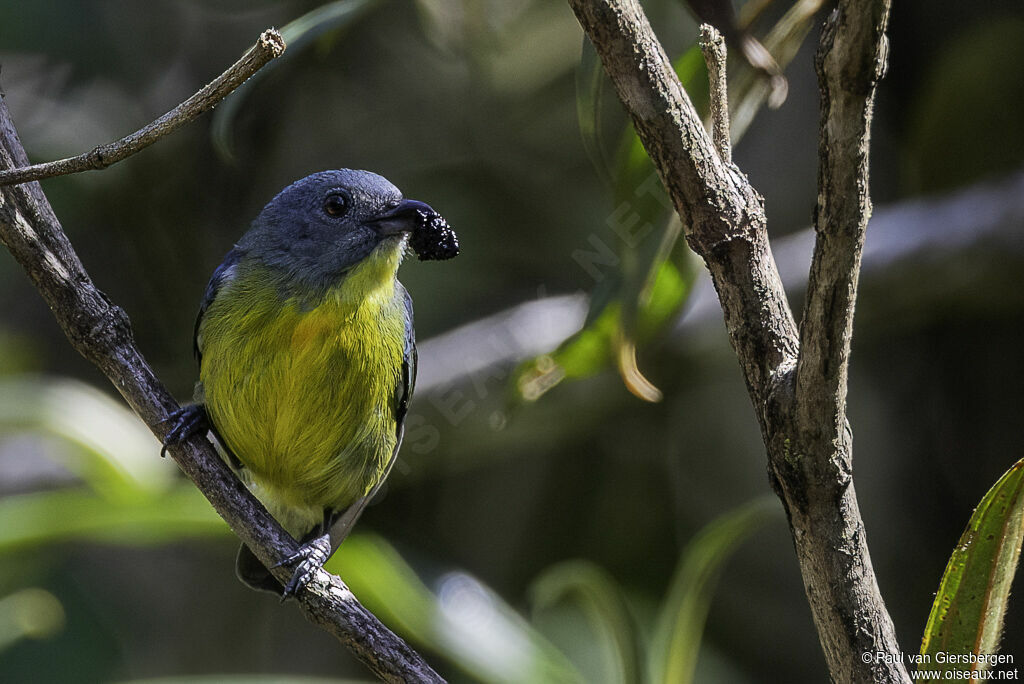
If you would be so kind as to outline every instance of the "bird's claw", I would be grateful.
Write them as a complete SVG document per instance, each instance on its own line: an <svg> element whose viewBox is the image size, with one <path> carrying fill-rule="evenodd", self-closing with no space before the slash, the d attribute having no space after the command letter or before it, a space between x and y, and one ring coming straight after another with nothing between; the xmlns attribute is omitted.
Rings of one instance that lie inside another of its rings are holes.
<svg viewBox="0 0 1024 684"><path fill-rule="evenodd" d="M209 418L204 405L200 404L190 404L181 407L169 415L163 422L171 424L164 437L160 454L164 457L169 446L178 444L194 435L206 432L210 428Z"/></svg>
<svg viewBox="0 0 1024 684"><path fill-rule="evenodd" d="M278 563L274 567L296 564L291 577L284 587L282 594L282 601L294 596L310 581L317 570L321 569L331 555L331 542L329 534L324 534L301 545L296 552Z"/></svg>

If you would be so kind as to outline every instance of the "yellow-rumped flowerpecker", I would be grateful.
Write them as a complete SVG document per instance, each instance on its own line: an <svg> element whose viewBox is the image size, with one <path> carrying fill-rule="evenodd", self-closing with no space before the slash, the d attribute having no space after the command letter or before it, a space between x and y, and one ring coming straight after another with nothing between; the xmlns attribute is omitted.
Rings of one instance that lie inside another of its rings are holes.
<svg viewBox="0 0 1024 684"><path fill-rule="evenodd" d="M403 435L403 426L417 371L411 297L395 276L408 242L422 259L447 259L459 253L457 239L442 218L425 203L404 199L398 189L384 178L371 172L342 169L313 174L283 189L263 210L214 273L206 289L195 326L194 349L201 369L195 402L172 414L164 448L197 433L213 432L234 469L282 526L302 542L299 552L284 561L294 567L290 581L282 587L244 544L237 557L237 573L247 585L291 596L304 585L344 539L393 466Z"/></svg>

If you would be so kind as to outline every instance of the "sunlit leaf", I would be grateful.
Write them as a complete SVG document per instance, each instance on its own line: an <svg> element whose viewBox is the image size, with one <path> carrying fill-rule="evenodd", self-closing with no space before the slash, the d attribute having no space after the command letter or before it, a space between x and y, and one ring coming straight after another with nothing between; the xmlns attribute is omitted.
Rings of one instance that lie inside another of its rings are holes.
<svg viewBox="0 0 1024 684"><path fill-rule="evenodd" d="M692 681L710 603L722 566L740 544L779 511L779 503L773 498L766 497L752 502L718 518L703 529L689 544L683 553L674 575L668 596L659 616L649 655L649 663L652 683L686 684Z"/></svg>
<svg viewBox="0 0 1024 684"><path fill-rule="evenodd" d="M421 646L441 653L477 681L501 683L532 682L578 682L583 681L565 658L498 596L478 581L463 573L450 573L441 578L436 595L421 581L415 572L383 538L373 535L360 535L348 539L325 567L331 571L338 573L367 607L398 633Z"/></svg>
<svg viewBox="0 0 1024 684"><path fill-rule="evenodd" d="M919 670L972 672L986 668L982 663L953 664L938 662L937 654L997 654L1011 585L1018 565L1024 531L1024 459L1016 463L985 495L974 512L947 565L927 622L920 651L929 661L920 665Z"/></svg>
<svg viewBox="0 0 1024 684"><path fill-rule="evenodd" d="M589 377L608 367L613 355L612 337L618 326L619 308L618 302L606 307L594 322L587 325L564 342L554 351L524 362L513 374L517 395L528 401L535 401L563 380Z"/></svg>
<svg viewBox="0 0 1024 684"><path fill-rule="evenodd" d="M640 665L641 661L635 627L630 617L626 603L617 584L609 574L594 564L584 561L569 561L550 567L532 583L531 594L535 622L545 615L561 608L569 611L574 637L571 644L575 651L567 654L587 676L587 681L629 684L641 680ZM580 630L594 638L579 639Z"/></svg>
<svg viewBox="0 0 1024 684"><path fill-rule="evenodd" d="M134 498L142 494L160 492L177 479L174 464L158 457L158 442L133 413L121 402L93 387L72 379L41 376L12 376L0 380L0 433L33 432L65 439L74 448L57 451L53 456L63 459L61 464L77 475L97 493L112 499Z"/></svg>
<svg viewBox="0 0 1024 684"><path fill-rule="evenodd" d="M563 380L589 377L608 368L615 360L617 335L622 328L620 301L611 301L591 322L564 342L554 351L523 363L514 374L518 396L528 401L535 400ZM677 246L687 251L678 259L680 266L670 260L662 260L632 327L635 331L635 339L641 344L651 341L673 321L684 304L693 286L698 268L697 258L680 242Z"/></svg>
<svg viewBox="0 0 1024 684"><path fill-rule="evenodd" d="M132 545L164 543L168 541L199 536L229 534L229 528L216 514L209 503L191 483L183 483L158 496L113 500L102 498L87 490L67 489L16 495L0 498L0 553L7 553L44 544L72 540Z"/></svg>
<svg viewBox="0 0 1024 684"><path fill-rule="evenodd" d="M232 129L236 114L255 85L282 62L292 58L312 42L329 31L347 28L377 4L379 0L336 0L322 5L290 22L279 30L287 48L282 58L274 60L255 74L220 103L214 112L211 128L211 136L215 150L225 159L233 159Z"/></svg>

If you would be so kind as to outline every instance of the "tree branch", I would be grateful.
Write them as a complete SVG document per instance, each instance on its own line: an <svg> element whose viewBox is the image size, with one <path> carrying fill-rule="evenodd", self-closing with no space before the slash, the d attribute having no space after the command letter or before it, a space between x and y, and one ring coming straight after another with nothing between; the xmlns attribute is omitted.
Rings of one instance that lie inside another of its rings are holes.
<svg viewBox="0 0 1024 684"><path fill-rule="evenodd" d="M268 29L262 33L256 43L232 66L189 98L156 120L120 140L96 147L89 152L73 157L55 161L31 165L26 161L14 169L0 170L0 186L15 184L85 171L103 169L136 153L212 108L271 60L283 54L286 45L278 30Z"/></svg>
<svg viewBox="0 0 1024 684"><path fill-rule="evenodd" d="M883 207L872 214L872 230L867 233L861 275L880 279L923 261L960 269L952 264L997 253L1020 258L1024 251L1024 238L1019 229L1024 222L1024 169L999 179L987 180L939 197L917 197ZM589 297L581 291L573 294L555 295L525 301L418 343L422 371L417 378L417 397L440 395L486 379L502 377L518 364L555 349L585 324ZM695 337L707 334L721 318L721 307L704 273L698 277L684 313L672 330L666 356L700 354L702 346ZM815 236L813 228L806 228L773 241L773 251L784 287L791 292L805 292ZM932 288L918 306L937 306L944 290Z"/></svg>
<svg viewBox="0 0 1024 684"><path fill-rule="evenodd" d="M797 330L769 249L761 198L735 166L722 161L636 0L568 0L597 51L680 216L688 243L706 262L725 314L726 326L756 405L762 405L773 380L782 371L796 365Z"/></svg>
<svg viewBox="0 0 1024 684"><path fill-rule="evenodd" d="M94 286L63 231L39 183L33 182L0 188L0 239L29 275L75 349L105 373L138 416L161 439L166 430L163 420L178 406L136 348L127 315ZM443 681L412 648L391 632L364 608L339 579L321 569L297 598L306 618L334 635L384 681ZM299 547L225 465L206 438L197 436L168 451L236 533L268 568L291 554ZM28 160L9 115L4 99L0 96L0 170L27 166ZM144 129L146 145L177 127L187 119L171 121L165 117ZM287 582L290 574L285 566L272 570L277 578Z"/></svg>
<svg viewBox="0 0 1024 684"><path fill-rule="evenodd" d="M796 408L804 424L833 425L838 432L845 417L848 363L858 276L868 220L871 213L868 177L870 127L875 90L887 64L885 31L889 12L889 0L873 0L869 2L842 2L825 24L816 60L821 104L818 158L818 200L815 216L816 239L800 332L801 351L796 380Z"/></svg>
<svg viewBox="0 0 1024 684"><path fill-rule="evenodd" d="M710 102L710 115L712 139L722 161L730 164L732 160L731 151L726 63L727 59L725 42L721 33L711 25L705 23L700 26L700 35L699 44L707 67L710 86L709 98Z"/></svg>
<svg viewBox="0 0 1024 684"><path fill-rule="evenodd" d="M832 678L838 682L907 682L908 674L898 658L874 658L877 651L896 656L900 651L872 569L851 476L851 438L845 415L845 382L853 301L867 209L867 127L874 88L885 56L879 49L889 5L883 0L861 4L861 14L851 12L852 2L841 2L842 10L825 33L820 61L833 81L823 84L823 129L842 138L822 137L823 167L837 174L820 217L830 229L818 231L818 242L830 243L834 232L845 232L841 243L817 246L815 287L827 296L813 295L815 306L820 302L844 313L803 325L812 348L807 359L798 356L798 334L768 245L762 201L740 170L717 155L637 0L568 0L616 88L682 219L688 243L705 261L718 294L730 339L741 365L767 449L771 482L785 505L809 602ZM855 173L850 174L847 139L854 139ZM813 403L831 395L824 411ZM846 295L837 295L836 284L847 284ZM796 385L797 367L805 384ZM822 314L810 309L805 320ZM846 205L855 189L853 209ZM829 128L838 121L844 125L836 131Z"/></svg>
<svg viewBox="0 0 1024 684"><path fill-rule="evenodd" d="M815 530L817 534L794 538L801 567L816 567L842 580L845 585L820 583L804 572L804 583L832 675L864 668L863 653L899 653L894 627L883 603L871 563L852 478L852 435L846 415L847 381L855 299L868 218L871 210L868 185L869 134L874 94L886 62L885 33L890 0L861 2L841 1L824 26L816 62L821 92L818 191L815 225L816 237L801 328L800 354L793 392L774 407L786 426L775 437L775 448L770 450L770 467L795 529ZM869 661L872 681L910 681L903 665ZM857 627L855 634L821 627L846 621Z"/></svg>

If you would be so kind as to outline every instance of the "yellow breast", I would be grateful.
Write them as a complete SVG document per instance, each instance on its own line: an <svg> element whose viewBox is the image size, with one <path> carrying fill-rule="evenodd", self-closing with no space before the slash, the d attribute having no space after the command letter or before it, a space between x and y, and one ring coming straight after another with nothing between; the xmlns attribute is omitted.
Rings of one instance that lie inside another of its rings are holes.
<svg viewBox="0 0 1024 684"><path fill-rule="evenodd" d="M400 381L405 342L405 305L396 295L394 278L398 255L372 255L314 304L294 298L282 299L277 288L260 267L242 269L236 279L223 288L208 309L201 324L202 352L201 380L210 417L230 449L251 474L257 493L271 509L308 509L311 518L325 507L340 510L364 495L382 478L396 443L395 394Z"/></svg>

